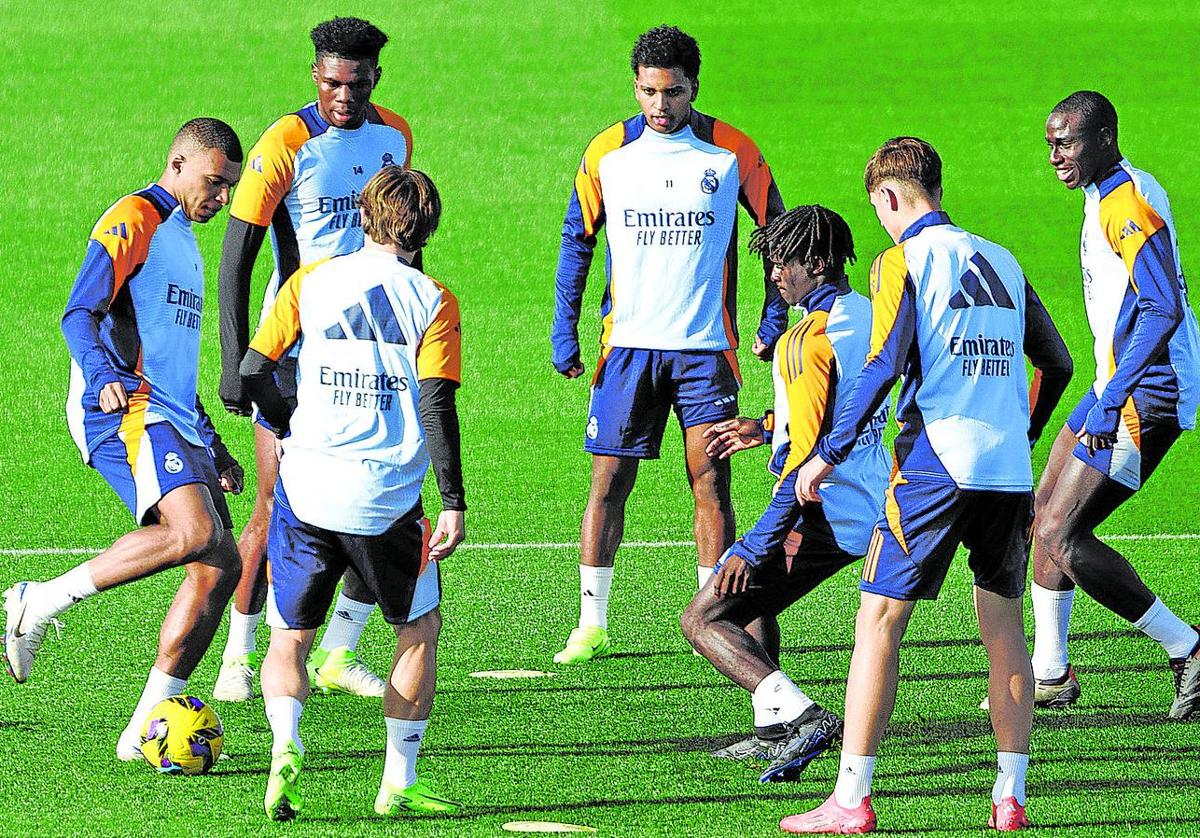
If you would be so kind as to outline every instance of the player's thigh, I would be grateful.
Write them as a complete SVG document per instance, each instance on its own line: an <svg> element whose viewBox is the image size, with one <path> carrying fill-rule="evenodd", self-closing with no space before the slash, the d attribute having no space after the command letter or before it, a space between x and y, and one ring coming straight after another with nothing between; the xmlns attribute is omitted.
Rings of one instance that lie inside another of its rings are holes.
<svg viewBox="0 0 1200 838"><path fill-rule="evenodd" d="M276 491L273 511L268 532L267 555L269 566L269 578L267 604L267 622L274 628L297 630L314 630L323 624L333 598L337 583L348 564L338 534L306 523L297 518L287 501L286 493L280 483Z"/></svg>
<svg viewBox="0 0 1200 838"><path fill-rule="evenodd" d="M1005 598L1013 599L1022 597L1026 584L1029 552L1032 532L1034 499L1031 492L973 491L966 493L970 499L961 541L969 551L969 564L974 574L975 586L983 591Z"/></svg>
<svg viewBox="0 0 1200 838"><path fill-rule="evenodd" d="M704 427L737 416L740 378L732 351L679 351L663 353L664 368L669 376L670 393L678 421L685 434L685 439L692 439L689 429Z"/></svg>
<svg viewBox="0 0 1200 838"><path fill-rule="evenodd" d="M661 351L616 347L608 350L598 363L592 386L584 447L585 451L597 455L627 458L652 459L658 458L671 402L669 388L664 385L661 367Z"/></svg>
<svg viewBox="0 0 1200 838"><path fill-rule="evenodd" d="M394 626L414 621L438 607L442 598L439 564L428 560L429 523L418 504L380 535L341 535L340 541L349 561L360 575L373 595L386 622Z"/></svg>
<svg viewBox="0 0 1200 838"><path fill-rule="evenodd" d="M1046 465L1040 477L1036 493L1037 507L1042 506L1048 501L1054 491L1063 468L1071 459L1073 455L1073 450L1078 441L1074 432L1068 424L1064 424L1055 439L1048 457Z"/></svg>
<svg viewBox="0 0 1200 838"><path fill-rule="evenodd" d="M963 493L954 484L901 478L898 474L887 488L882 512L877 522L864 559L860 588L862 592L893 600L936 599L961 539L964 507Z"/></svg>
<svg viewBox="0 0 1200 838"><path fill-rule="evenodd" d="M279 470L279 459L276 452L277 437L274 432L259 422L254 422L253 436L256 471L256 504L270 504Z"/></svg>

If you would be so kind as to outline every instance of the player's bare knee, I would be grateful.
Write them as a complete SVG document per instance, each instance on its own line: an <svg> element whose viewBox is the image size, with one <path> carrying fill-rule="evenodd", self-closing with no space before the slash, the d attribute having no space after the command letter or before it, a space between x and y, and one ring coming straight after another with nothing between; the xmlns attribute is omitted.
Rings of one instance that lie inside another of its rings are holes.
<svg viewBox="0 0 1200 838"><path fill-rule="evenodd" d="M1056 514L1052 507L1043 510L1035 519L1035 538L1040 547L1060 569L1067 571L1070 560L1070 545L1066 523L1061 515Z"/></svg>
<svg viewBox="0 0 1200 838"><path fill-rule="evenodd" d="M707 622L703 608L699 606L695 598L685 609L680 617L680 625L683 635L693 646L697 645L697 640L704 632Z"/></svg>

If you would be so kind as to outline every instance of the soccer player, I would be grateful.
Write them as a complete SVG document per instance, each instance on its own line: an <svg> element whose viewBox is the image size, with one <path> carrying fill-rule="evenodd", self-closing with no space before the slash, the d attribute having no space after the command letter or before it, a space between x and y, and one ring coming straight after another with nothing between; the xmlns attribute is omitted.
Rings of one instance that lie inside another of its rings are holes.
<svg viewBox="0 0 1200 838"><path fill-rule="evenodd" d="M249 348L240 370L248 392L272 426L284 437L267 553L271 571L267 603L271 640L261 675L273 739L273 756L264 804L269 818L289 821L301 808L299 778L304 751L297 728L309 686L303 663L345 568L355 566L397 634L395 657L383 701L387 733L385 768L374 810L380 814L456 811L460 805L439 797L415 776L415 762L434 696L436 647L441 624L439 561L449 556L463 538L465 509L455 391L461 379L459 306L452 292L411 266L438 223L442 206L435 186L425 174L389 165L370 179L359 198L365 243L357 252L307 265L286 281ZM300 341L297 405L293 415L272 374L279 360ZM419 497L431 458L444 506L431 536Z"/></svg>
<svg viewBox="0 0 1200 838"><path fill-rule="evenodd" d="M116 746L121 760L140 760L140 733L145 716L160 700L184 692L188 679L209 646L241 572L223 492L240 492L243 472L221 442L196 396L205 275L191 223L208 223L228 201L244 155L233 129L217 119L199 118L185 123L173 139L162 176L154 183L115 202L95 224L61 323L72 361L67 410L68 425L85 463L96 469L128 507L141 528L127 534L97 556L46 582L19 582L5 592L6 625L5 654L11 675L24 683L49 626L67 609L99 592L181 565L186 573L162 626L156 660L134 711Z"/></svg>
<svg viewBox="0 0 1200 838"><path fill-rule="evenodd" d="M355 18L336 18L317 25L310 34L316 51L311 73L318 99L272 124L255 145L231 207L219 275L222 370L221 397L229 411L247 416L252 408L237 373L248 341L248 310L252 268L269 228L275 264L262 305L264 317L281 283L303 264L357 250L363 240L356 198L369 178L384 165L409 165L412 148L411 129L402 117L370 101L381 76L378 56L388 37L369 22ZM257 479L255 505L238 543L244 570L230 616L230 629L214 697L232 702L251 699L257 658L255 635L266 593L264 558L274 485L278 471L273 434L259 416L254 432ZM355 648L375 603L369 589L351 566L323 639L311 660L316 688L367 696L383 696L384 682L357 659ZM285 398L295 398L295 353L281 360L277 375Z"/></svg>
<svg viewBox="0 0 1200 838"><path fill-rule="evenodd" d="M659 26L639 36L632 53L633 90L641 112L604 130L589 143L576 177L562 231L551 342L553 365L567 379L583 375L577 326L586 278L601 226L607 225L608 279L602 309L601 351L593 381L584 449L593 455L591 486L582 524L580 571L580 620L554 662L573 665L610 652L607 613L615 555L624 531L624 506L632 489L640 460L657 458L668 415L673 406L685 439L687 476L695 499L694 533L698 552L698 578L707 582L712 566L735 537L728 462L708 455L704 433L713 423L736 417L739 380L736 358L737 203L742 202L759 226L773 220L784 208L770 171L754 142L735 128L692 108L699 88L700 52L695 40L675 27ZM767 359L787 323L787 309L767 276L765 304L754 344L755 354Z"/></svg>
<svg viewBox="0 0 1200 838"><path fill-rule="evenodd" d="M1194 428L1200 395L1200 338L1179 261L1177 241L1167 194L1151 175L1132 166L1118 148L1117 115L1109 100L1097 92L1079 91L1057 104L1045 123L1050 162L1063 185L1085 192L1081 252L1085 308L1094 338L1096 379L1057 437L1038 488L1033 584L1035 701L1041 706L1065 707L1079 699L1080 688L1067 656L1068 627L1076 584L1096 600L1162 645L1175 676L1175 698L1168 714L1173 718L1192 718L1200 709L1200 633L1173 613L1143 582L1126 558L1096 537L1093 530L1144 485L1183 430Z"/></svg>
<svg viewBox="0 0 1200 838"><path fill-rule="evenodd" d="M1026 826L1024 783L1032 718L1032 675L1022 627L1022 610L1033 509L1030 451L1069 380L1072 363L1059 334L1013 256L1004 248L955 226L941 209L941 160L931 145L914 137L886 141L866 165L865 185L878 219L896 245L878 256L871 270L873 321L869 358L831 428L797 476L797 497L806 504L820 501L820 482L848 457L898 377L904 375L896 412L902 428L895 442L895 467L864 563L854 645L847 686L843 750L835 792L817 810L783 819L780 826L788 832L866 832L876 828L870 793L875 754L895 701L899 645L917 599L935 599L959 544L967 546L975 579L974 598L982 639L989 657L989 703L999 754L989 825L1004 831ZM1042 375L1031 413L1022 349Z"/></svg>
<svg viewBox="0 0 1200 838"><path fill-rule="evenodd" d="M866 360L871 322L870 302L850 289L844 266L855 259L851 231L841 216L821 206L802 206L785 213L750 236L750 251L763 254L773 266L772 277L785 303L803 309L805 316L781 337L772 367L776 407L759 420L740 417L712 425L707 431L709 455L724 459L736 452L768 443L773 445L769 468L778 479L771 501L757 523L724 553L713 581L700 589L680 620L686 637L720 671L752 695L755 735L714 753L721 758L771 760L762 781L791 780L841 735L841 720L817 704L779 669L779 614L815 587L865 554L891 466L881 442L888 412L885 403L859 437L849 457L834 469L821 488L826 504L800 507L795 494L796 475L826 431ZM757 622L765 643L746 630Z"/></svg>

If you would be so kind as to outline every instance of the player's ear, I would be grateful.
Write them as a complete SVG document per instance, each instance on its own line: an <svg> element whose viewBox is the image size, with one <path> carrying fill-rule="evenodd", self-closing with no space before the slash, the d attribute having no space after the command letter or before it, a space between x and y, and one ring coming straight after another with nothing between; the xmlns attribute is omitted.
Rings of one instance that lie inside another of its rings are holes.
<svg viewBox="0 0 1200 838"><path fill-rule="evenodd" d="M171 171L177 176L181 174L186 158L182 152L173 152L168 162L168 165Z"/></svg>
<svg viewBox="0 0 1200 838"><path fill-rule="evenodd" d="M1098 129L1096 136L1098 147L1104 149L1109 148L1113 142L1112 130L1107 126L1103 126Z"/></svg>
<svg viewBox="0 0 1200 838"><path fill-rule="evenodd" d="M691 80L691 85L692 89L691 93L690 102L694 102L697 97L700 83L698 78Z"/></svg>
<svg viewBox="0 0 1200 838"><path fill-rule="evenodd" d="M318 66L315 60L311 67L311 76L314 83L317 84L319 83Z"/></svg>
<svg viewBox="0 0 1200 838"><path fill-rule="evenodd" d="M382 75L382 68L376 65L374 72L372 88L376 87L379 83Z"/></svg>
<svg viewBox="0 0 1200 838"><path fill-rule="evenodd" d="M809 263L809 271L812 276L826 276L828 265L822 257L818 256L813 256Z"/></svg>
<svg viewBox="0 0 1200 838"><path fill-rule="evenodd" d="M888 187L881 187L887 198L890 209L894 212L898 210L899 206L898 196L894 190Z"/></svg>

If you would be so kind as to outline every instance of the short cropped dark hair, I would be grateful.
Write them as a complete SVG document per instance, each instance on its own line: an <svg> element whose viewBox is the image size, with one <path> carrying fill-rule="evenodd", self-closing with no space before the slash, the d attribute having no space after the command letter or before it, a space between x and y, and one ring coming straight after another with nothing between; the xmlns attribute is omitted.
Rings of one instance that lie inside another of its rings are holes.
<svg viewBox="0 0 1200 838"><path fill-rule="evenodd" d="M936 195L942 184L942 160L931 144L918 138L905 136L889 139L871 156L864 174L866 191L871 192L886 180L892 180L901 184L918 187L931 197Z"/></svg>
<svg viewBox="0 0 1200 838"><path fill-rule="evenodd" d="M694 81L698 79L700 70L701 58L699 47L695 39L674 26L660 25L642 34L636 42L631 55L631 65L634 75L637 75L639 66L663 68L681 68L687 78Z"/></svg>
<svg viewBox="0 0 1200 838"><path fill-rule="evenodd" d="M1118 127L1118 118L1114 106L1108 98L1096 91L1077 91L1064 99L1055 106L1052 113L1073 113L1080 116L1079 127L1083 134L1095 137L1101 128L1108 128L1114 141L1117 139Z"/></svg>
<svg viewBox="0 0 1200 838"><path fill-rule="evenodd" d="M216 118L201 117L187 121L177 132L172 143L172 149L179 148L185 145L192 145L204 149L214 148L220 150L230 162L241 163L243 159L243 150L237 135L230 125Z"/></svg>
<svg viewBox="0 0 1200 838"><path fill-rule="evenodd" d="M362 224L364 233L377 243L397 246L412 252L420 250L437 229L440 220L441 208L440 197L436 187L427 174L417 170L407 170L395 165L384 167L369 180L357 200L364 213Z"/></svg>
<svg viewBox="0 0 1200 838"><path fill-rule="evenodd" d="M328 56L352 60L370 60L378 62L380 52L388 40L388 36L375 26L364 19L349 17L338 17L319 24L311 30L310 36L314 45L317 59Z"/></svg>

